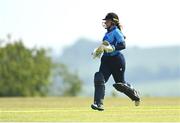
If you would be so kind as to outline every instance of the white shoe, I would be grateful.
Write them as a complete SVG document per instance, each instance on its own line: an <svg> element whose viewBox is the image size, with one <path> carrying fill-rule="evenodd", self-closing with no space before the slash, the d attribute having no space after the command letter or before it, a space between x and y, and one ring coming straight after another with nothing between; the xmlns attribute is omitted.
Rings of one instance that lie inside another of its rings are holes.
<svg viewBox="0 0 180 123"><path fill-rule="evenodd" d="M135 106L139 106L140 104L140 100L136 101L135 102Z"/></svg>
<svg viewBox="0 0 180 123"><path fill-rule="evenodd" d="M104 110L104 108L102 104L96 105L98 104L93 104L92 103L91 108L95 110L102 111Z"/></svg>

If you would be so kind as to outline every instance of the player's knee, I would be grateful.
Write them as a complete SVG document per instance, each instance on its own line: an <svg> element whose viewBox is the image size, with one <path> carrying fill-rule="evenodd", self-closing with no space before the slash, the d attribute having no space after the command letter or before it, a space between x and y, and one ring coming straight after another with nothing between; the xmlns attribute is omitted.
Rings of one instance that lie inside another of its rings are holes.
<svg viewBox="0 0 180 123"><path fill-rule="evenodd" d="M105 81L103 74L100 72L96 72L94 76L94 84L97 85L104 85Z"/></svg>

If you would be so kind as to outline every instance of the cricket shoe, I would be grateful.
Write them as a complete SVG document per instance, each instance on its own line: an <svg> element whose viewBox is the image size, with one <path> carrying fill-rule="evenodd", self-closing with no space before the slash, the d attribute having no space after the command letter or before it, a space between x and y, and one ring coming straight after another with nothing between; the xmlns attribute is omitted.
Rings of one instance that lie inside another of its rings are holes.
<svg viewBox="0 0 180 123"><path fill-rule="evenodd" d="M104 108L102 104L93 104L92 103L91 108L95 110L102 111L104 110Z"/></svg>
<svg viewBox="0 0 180 123"><path fill-rule="evenodd" d="M135 102L135 106L139 106L140 104L140 99L139 92L138 92L135 90L134 92L137 98L138 96L138 98L139 99L135 100L134 104Z"/></svg>
<svg viewBox="0 0 180 123"><path fill-rule="evenodd" d="M140 100L136 101L135 102L135 106L139 106L140 104Z"/></svg>

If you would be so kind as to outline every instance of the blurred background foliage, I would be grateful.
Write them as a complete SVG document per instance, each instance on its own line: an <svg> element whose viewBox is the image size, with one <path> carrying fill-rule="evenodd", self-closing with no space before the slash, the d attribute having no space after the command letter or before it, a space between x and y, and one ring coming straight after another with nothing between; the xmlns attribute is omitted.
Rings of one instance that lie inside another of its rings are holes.
<svg viewBox="0 0 180 123"><path fill-rule="evenodd" d="M78 75L74 73L70 73L67 66L63 64L59 63L53 63L51 56L49 54L49 50L42 48L28 48L24 45L22 40L18 40L12 41L10 35L8 35L7 41L1 39L0 50L0 96L48 96L51 90L50 88L52 84L52 77L53 75L60 76L63 80L63 82L59 81L63 87L57 91L61 92L62 97L63 96L76 96L81 90L82 81L79 79ZM2 42L6 42L5 46L4 44L3 46Z"/></svg>

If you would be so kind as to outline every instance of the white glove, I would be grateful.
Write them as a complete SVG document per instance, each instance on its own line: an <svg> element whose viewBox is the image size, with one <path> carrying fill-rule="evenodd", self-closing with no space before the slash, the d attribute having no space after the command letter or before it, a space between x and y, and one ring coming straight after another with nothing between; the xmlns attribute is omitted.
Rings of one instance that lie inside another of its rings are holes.
<svg viewBox="0 0 180 123"><path fill-rule="evenodd" d="M104 51L103 46L101 45L97 48L95 48L92 54L93 55L93 59L98 58L100 58L102 54Z"/></svg>
<svg viewBox="0 0 180 123"><path fill-rule="evenodd" d="M93 59L98 58L100 58L102 54L102 53L106 52L109 53L114 51L116 49L114 47L110 45L108 41L103 41L103 43L97 48L95 48L92 54L93 55Z"/></svg>
<svg viewBox="0 0 180 123"><path fill-rule="evenodd" d="M105 52L109 53L114 51L116 49L114 47L110 45L108 41L103 41L102 45Z"/></svg>

